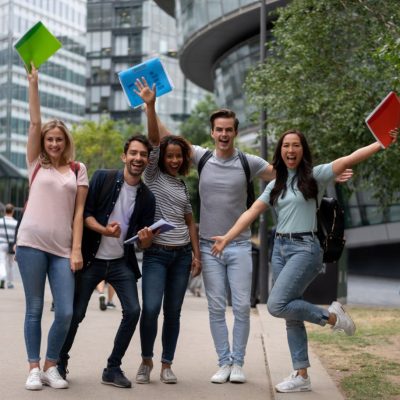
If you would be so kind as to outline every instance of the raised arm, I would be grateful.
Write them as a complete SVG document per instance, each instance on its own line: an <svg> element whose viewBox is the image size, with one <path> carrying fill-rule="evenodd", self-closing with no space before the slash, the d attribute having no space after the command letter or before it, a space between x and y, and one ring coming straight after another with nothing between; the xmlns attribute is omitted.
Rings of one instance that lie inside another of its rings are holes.
<svg viewBox="0 0 400 400"><path fill-rule="evenodd" d="M157 121L157 117L155 109L156 93L156 88L155 83L152 88L149 87L144 77L141 80L137 79L135 83L136 88L135 93L139 95L142 98L146 105L146 109L148 132L148 136L149 140L152 145L158 146L160 142L160 135Z"/></svg>
<svg viewBox="0 0 400 400"><path fill-rule="evenodd" d="M28 73L29 91L29 103L30 123L28 136L27 149L27 158L29 163L33 162L40 154L41 144L41 119L40 104L38 84L39 79L38 75L38 71L32 63L31 73Z"/></svg>
<svg viewBox="0 0 400 400"><path fill-rule="evenodd" d="M261 214L268 208L267 204L260 200L256 200L251 207L242 214L231 228L225 235L221 236L215 236L210 239L216 240L211 249L212 254L215 256L221 254L223 250L226 246L228 244L242 232L249 227L252 222Z"/></svg>
<svg viewBox="0 0 400 400"><path fill-rule="evenodd" d="M350 168L355 165L367 159L380 150L381 146L379 142L376 142L361 148L355 151L349 155L336 159L333 163L333 171L335 175L339 175L344 172L348 168ZM389 132L392 138L392 143L397 142L398 133L398 129Z"/></svg>

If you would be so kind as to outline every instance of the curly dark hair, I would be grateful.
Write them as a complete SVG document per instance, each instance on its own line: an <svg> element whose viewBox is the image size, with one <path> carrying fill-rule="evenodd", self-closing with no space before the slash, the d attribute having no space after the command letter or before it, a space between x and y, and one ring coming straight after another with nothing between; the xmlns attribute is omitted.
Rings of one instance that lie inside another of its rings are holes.
<svg viewBox="0 0 400 400"><path fill-rule="evenodd" d="M287 187L287 183L288 173L287 168L281 155L281 150L284 138L289 134L296 134L300 139L303 151L303 156L298 166L296 174L291 184L292 190L294 189L293 184L297 179L297 187L303 195L306 200L313 198L317 198L318 192L318 186L316 181L313 176L313 164L310 149L304 134L296 130L292 129L284 132L277 144L272 163L276 171L276 181L270 195L270 205L273 206L277 201L281 194L284 197L288 188Z"/></svg>
<svg viewBox="0 0 400 400"><path fill-rule="evenodd" d="M166 174L166 170L164 162L164 157L166 152L167 146L171 144L180 146L182 152L183 160L182 164L178 171L179 175L186 176L188 173L190 168L191 156L191 146L183 137L175 135L170 135L162 138L160 145L160 154L158 163L159 169Z"/></svg>

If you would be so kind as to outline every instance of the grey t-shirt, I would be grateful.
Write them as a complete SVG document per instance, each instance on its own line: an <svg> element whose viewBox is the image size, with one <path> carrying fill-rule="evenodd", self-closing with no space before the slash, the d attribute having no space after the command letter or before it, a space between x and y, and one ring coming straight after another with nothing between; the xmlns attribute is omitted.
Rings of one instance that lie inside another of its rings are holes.
<svg viewBox="0 0 400 400"><path fill-rule="evenodd" d="M205 164L202 170L199 185L199 190L201 202L200 217L200 238L209 239L213 236L225 234L229 230L239 217L246 210L247 192L247 185L246 176L236 149L234 155L228 159L223 159L217 158L214 151L212 156ZM269 164L260 157L248 154L246 154L250 169L251 179L261 174ZM193 145L193 164L197 167L200 159L207 150L199 146ZM236 240L240 241L250 239L251 231L248 229L238 236Z"/></svg>

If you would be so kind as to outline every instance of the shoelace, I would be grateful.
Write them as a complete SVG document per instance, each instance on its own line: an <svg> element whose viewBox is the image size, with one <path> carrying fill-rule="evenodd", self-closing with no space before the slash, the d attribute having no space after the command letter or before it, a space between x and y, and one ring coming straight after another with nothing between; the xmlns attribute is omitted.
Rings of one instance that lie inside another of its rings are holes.
<svg viewBox="0 0 400 400"><path fill-rule="evenodd" d="M38 369L34 369L36 370L32 370L29 374L29 378L28 376L29 381L37 380L41 380L40 374L40 370Z"/></svg>

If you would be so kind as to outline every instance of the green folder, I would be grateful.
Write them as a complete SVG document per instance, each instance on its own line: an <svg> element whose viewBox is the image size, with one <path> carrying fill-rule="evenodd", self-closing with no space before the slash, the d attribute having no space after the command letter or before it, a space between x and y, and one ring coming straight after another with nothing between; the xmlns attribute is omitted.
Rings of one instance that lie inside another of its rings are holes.
<svg viewBox="0 0 400 400"><path fill-rule="evenodd" d="M14 46L29 72L31 69L31 61L37 69L52 56L62 45L44 25L43 23L39 21L30 29L24 34L22 38L18 40Z"/></svg>

